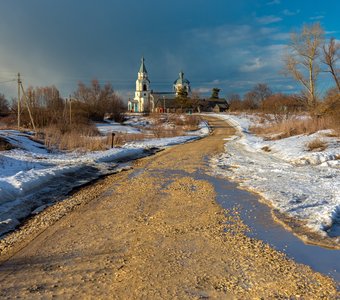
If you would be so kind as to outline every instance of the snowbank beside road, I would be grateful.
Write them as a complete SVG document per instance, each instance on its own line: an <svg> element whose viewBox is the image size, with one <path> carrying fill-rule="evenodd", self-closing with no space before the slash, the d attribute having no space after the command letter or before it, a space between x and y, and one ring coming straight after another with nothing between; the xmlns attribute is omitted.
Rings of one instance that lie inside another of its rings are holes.
<svg viewBox="0 0 340 300"><path fill-rule="evenodd" d="M224 175L239 182L242 186L260 193L267 200L271 203L273 207L284 213L305 223L311 229L323 235L339 236L340 206L340 166L338 158L340 154L340 144L337 139L325 136L325 132L318 132L309 136L305 135L294 136L284 139L273 141L266 141L262 138L249 133L249 126L253 124L254 119L245 115L241 116L229 115L213 115L227 121L237 129L237 136L231 138L226 145L226 152L212 160L216 172ZM317 137L324 140L328 143L328 148L322 152L310 152L305 149L305 144Z"/></svg>
<svg viewBox="0 0 340 300"><path fill-rule="evenodd" d="M127 125L120 125L122 124L116 122L110 121L111 122L100 123L96 123L96 126L100 133L104 135L106 135L110 133L115 133L134 134L141 134L141 131L137 128Z"/></svg>
<svg viewBox="0 0 340 300"><path fill-rule="evenodd" d="M15 148L11 150L0 152L0 235L15 228L22 219L41 206L45 206L58 200L61 194L65 194L74 187L90 181L104 174L110 173L115 166L119 168L119 162L135 159L150 154L150 148L163 148L193 140L208 134L209 130L203 122L199 130L186 136L145 140L127 144L123 146L103 151L90 152L85 154L76 152L63 152L51 153L42 145L32 140L30 133L24 133L13 130L0 130L0 137L10 142ZM136 133L131 129L129 133ZM109 127L104 130L111 130Z"/></svg>

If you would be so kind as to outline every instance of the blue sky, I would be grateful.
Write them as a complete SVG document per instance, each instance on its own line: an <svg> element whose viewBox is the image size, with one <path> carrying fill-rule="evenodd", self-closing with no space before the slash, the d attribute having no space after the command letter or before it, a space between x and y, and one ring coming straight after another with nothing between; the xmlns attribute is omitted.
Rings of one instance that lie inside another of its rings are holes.
<svg viewBox="0 0 340 300"><path fill-rule="evenodd" d="M276 92L292 92L300 90L293 81L280 74L284 49L289 42L289 33L300 28L305 23L320 22L328 35L340 39L340 0L294 0L240 0L236 1L224 0L174 0L170 1L154 0L102 0L98 1L90 0L29 0L0 1L0 93L4 93L8 98L15 96L16 90L15 82L7 83L2 82L14 78L17 72L21 72L25 86L35 86L56 85L63 96L67 96L76 89L78 81L88 82L93 78L97 78L102 82L111 82L115 90L126 99L133 94L141 56L145 56L152 88L157 91L169 91L180 70L184 70L185 76L192 82L192 89L204 95L214 87L221 87L223 96L232 93L244 93L257 83L266 83ZM332 86L331 80L325 77L319 84L321 92Z"/></svg>

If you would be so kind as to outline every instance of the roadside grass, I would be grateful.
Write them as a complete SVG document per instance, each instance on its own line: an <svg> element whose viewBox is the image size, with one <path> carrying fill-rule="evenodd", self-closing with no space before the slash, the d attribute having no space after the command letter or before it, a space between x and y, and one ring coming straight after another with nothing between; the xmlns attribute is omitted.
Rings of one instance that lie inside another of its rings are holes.
<svg viewBox="0 0 340 300"><path fill-rule="evenodd" d="M121 146L127 143L131 142L144 140L150 138L150 136L153 137L152 135L144 133L138 134L117 133L116 133L115 133L113 141L113 145L116 146ZM109 133L106 137L107 145L112 145L112 135L110 134Z"/></svg>
<svg viewBox="0 0 340 300"><path fill-rule="evenodd" d="M69 150L73 150L77 149L87 151L103 150L107 149L107 142L105 137L101 137L98 130L94 125L82 124L78 124L73 126L65 125L64 127L53 125L51 125L40 130L37 138L43 140L46 147L50 149Z"/></svg>
<svg viewBox="0 0 340 300"><path fill-rule="evenodd" d="M165 125L183 129L184 130L194 130L198 129L198 126L201 120L199 116L193 115L189 115L176 113L166 114L153 113L149 115L149 117L153 122L156 125Z"/></svg>
<svg viewBox="0 0 340 300"><path fill-rule="evenodd" d="M14 148L13 145L6 140L4 138L0 137L0 151L5 151L10 150Z"/></svg>
<svg viewBox="0 0 340 300"><path fill-rule="evenodd" d="M324 151L327 147L327 143L318 138L315 139L307 143L306 146L308 151L316 151L314 150L320 151Z"/></svg>
<svg viewBox="0 0 340 300"><path fill-rule="evenodd" d="M129 142L138 141L153 138L160 138L180 136L185 134L185 131L196 130L200 121L200 118L196 116L183 115L177 114L153 114L148 117L150 120L150 127L146 128L140 128L144 131L140 134L119 133L115 133L112 138L112 134L107 134L107 136L102 136L94 124L83 123L81 122L70 125L68 124L53 124L39 129L38 133L35 138L37 142L42 141L48 149L68 150L93 151L100 151L109 149L112 146L120 146Z"/></svg>
<svg viewBox="0 0 340 300"><path fill-rule="evenodd" d="M320 130L333 129L332 135L336 136L340 136L340 129L334 121L333 118L325 117L313 118L304 116L294 115L289 118L278 121L267 121L269 122L261 121L260 124L262 125L252 126L249 129L252 133L263 136L268 139L275 140L285 138L296 135L305 134L311 134L316 132Z"/></svg>

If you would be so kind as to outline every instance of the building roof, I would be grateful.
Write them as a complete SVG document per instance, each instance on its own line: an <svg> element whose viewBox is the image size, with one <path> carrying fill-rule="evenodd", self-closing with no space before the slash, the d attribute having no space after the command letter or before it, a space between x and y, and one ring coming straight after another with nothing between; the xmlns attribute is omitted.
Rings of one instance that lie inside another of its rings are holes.
<svg viewBox="0 0 340 300"><path fill-rule="evenodd" d="M176 108L177 106L176 102L176 98L163 98L165 99L158 98L156 102L155 100L155 107L160 108Z"/></svg>
<svg viewBox="0 0 340 300"><path fill-rule="evenodd" d="M222 109L227 109L230 107L226 104L221 104L218 103L214 106L216 107L217 106Z"/></svg>
<svg viewBox="0 0 340 300"><path fill-rule="evenodd" d="M176 93L172 92L156 92L152 91L151 93L154 97L158 98L163 96L166 97L172 96L175 97L176 95Z"/></svg>
<svg viewBox="0 0 340 300"><path fill-rule="evenodd" d="M188 85L190 84L189 80L188 80L184 78L184 74L182 71L179 73L179 77L178 79L174 81L174 85L180 84L183 85L188 84Z"/></svg>
<svg viewBox="0 0 340 300"><path fill-rule="evenodd" d="M139 71L141 73L147 73L147 72L144 62L145 60L143 56L141 60L141 65Z"/></svg>

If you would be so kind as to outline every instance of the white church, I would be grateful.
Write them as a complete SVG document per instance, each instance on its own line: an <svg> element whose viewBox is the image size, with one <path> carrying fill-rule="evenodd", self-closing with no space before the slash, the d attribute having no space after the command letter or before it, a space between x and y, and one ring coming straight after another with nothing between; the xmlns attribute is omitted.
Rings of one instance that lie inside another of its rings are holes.
<svg viewBox="0 0 340 300"><path fill-rule="evenodd" d="M136 88L135 95L133 100L129 99L128 104L128 111L133 112L166 112L170 110L174 105L174 101L179 91L183 90L189 94L191 93L190 81L184 78L184 73L181 71L178 78L174 81L173 86L173 92L155 92L151 90L150 83L147 70L146 70L144 57L142 57L141 64L136 82Z"/></svg>

